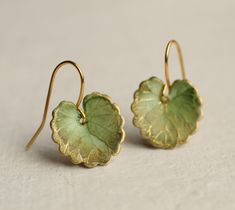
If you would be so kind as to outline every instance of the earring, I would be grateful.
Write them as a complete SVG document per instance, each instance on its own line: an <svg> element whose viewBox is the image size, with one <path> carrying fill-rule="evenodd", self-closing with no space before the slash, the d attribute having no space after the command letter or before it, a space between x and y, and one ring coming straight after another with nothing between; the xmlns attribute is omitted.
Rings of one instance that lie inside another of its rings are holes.
<svg viewBox="0 0 235 210"><path fill-rule="evenodd" d="M134 113L133 124L140 129L142 137L155 147L160 148L173 148L178 144L186 143L188 137L194 133L197 127L197 123L202 114L201 107L202 103L200 98L196 89L186 78L181 50L177 41L171 40L167 45L165 53L165 70L166 84L156 77L152 77L149 79L144 81L140 84L139 88L134 94L134 100L131 106L132 112ZM168 61L170 48L173 44L176 46L178 53L181 66L182 80L176 80L172 85L169 80Z"/></svg>
<svg viewBox="0 0 235 210"><path fill-rule="evenodd" d="M52 74L47 97L42 121L40 126L25 148L29 149L30 148L45 125L47 113L55 77L59 69L64 65L69 64L75 67L79 74L81 79L80 94L76 106L73 102L63 101L53 110L51 123L50 124L52 131L52 138L59 146L59 150L64 156L68 156L73 164L78 164L82 163L87 167L94 167L98 165L105 165L110 160L111 156L120 152L120 144L124 141L125 135L123 128L124 124L124 120L120 113L118 106L112 103L110 98L106 95L96 92L86 95L83 100L84 88L84 76L77 64L72 61L64 61L57 65ZM83 111L80 107L81 101L83 105Z"/></svg>

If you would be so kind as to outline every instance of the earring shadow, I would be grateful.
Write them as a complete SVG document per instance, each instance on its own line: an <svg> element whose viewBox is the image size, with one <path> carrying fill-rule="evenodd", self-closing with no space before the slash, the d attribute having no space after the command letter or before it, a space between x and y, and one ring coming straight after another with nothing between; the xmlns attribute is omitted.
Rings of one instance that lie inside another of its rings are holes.
<svg viewBox="0 0 235 210"><path fill-rule="evenodd" d="M63 165L67 167L76 167L86 169L93 169L87 167L83 164L74 164L70 161L69 157L66 157L61 154L60 153L58 149L54 148L54 149L47 146L42 146L35 151L37 156L39 156L41 160L48 163L49 162L55 165Z"/></svg>
<svg viewBox="0 0 235 210"><path fill-rule="evenodd" d="M146 140L141 137L140 133L135 131L136 130L131 129L133 130L127 134L126 137L125 143L134 146L142 148L146 148L155 150L156 148L150 145Z"/></svg>
<svg viewBox="0 0 235 210"><path fill-rule="evenodd" d="M65 157L61 155L58 149L49 147L47 146L40 146L37 150L36 152L38 156L45 161L50 162L54 164L62 164L69 167L74 166L70 161L68 157Z"/></svg>

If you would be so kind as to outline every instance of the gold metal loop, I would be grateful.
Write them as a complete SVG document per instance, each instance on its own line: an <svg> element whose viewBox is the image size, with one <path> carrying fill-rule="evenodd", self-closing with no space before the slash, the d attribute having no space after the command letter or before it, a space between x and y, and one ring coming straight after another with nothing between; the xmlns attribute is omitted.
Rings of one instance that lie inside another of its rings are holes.
<svg viewBox="0 0 235 210"><path fill-rule="evenodd" d="M183 80L184 79L186 79L186 77L184 65L183 58L181 50L179 43L175 40L170 40L167 45L166 47L165 54L165 71L166 85L168 89L169 92L170 90L170 85L171 87L169 76L169 67L168 63L169 57L169 53L172 45L175 45L177 49L179 59L181 67L181 72Z"/></svg>
<svg viewBox="0 0 235 210"><path fill-rule="evenodd" d="M50 81L48 92L45 105L43 116L41 123L39 127L31 139L26 146L27 151L31 146L32 146L39 134L43 128L45 124L48 110L50 100L52 91L54 85L55 77L57 73L61 67L67 64L70 64L75 67L79 74L81 79L80 92L80 94L76 104L77 107L82 114L82 117L85 118L85 116L81 109L79 107L83 99L84 91L84 77L82 72L79 67L75 62L68 60L67 60L58 64L55 68L52 74Z"/></svg>

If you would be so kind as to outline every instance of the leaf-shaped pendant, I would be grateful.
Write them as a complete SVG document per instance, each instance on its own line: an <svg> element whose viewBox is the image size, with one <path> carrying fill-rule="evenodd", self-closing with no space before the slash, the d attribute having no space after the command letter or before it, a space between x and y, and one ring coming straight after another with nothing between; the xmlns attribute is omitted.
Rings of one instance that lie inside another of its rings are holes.
<svg viewBox="0 0 235 210"><path fill-rule="evenodd" d="M159 78L153 77L141 83L139 88L134 95L134 101L132 105L132 110L134 114L133 122L135 126L140 128L142 136L150 142L153 146L163 148L171 148L175 147L177 143L181 144L186 142L187 138L196 130L197 122L201 115L201 101L195 88L186 80L176 80L172 85L170 89L171 90L167 98L163 98L164 83Z"/></svg>
<svg viewBox="0 0 235 210"><path fill-rule="evenodd" d="M112 103L110 98L106 95L95 92L83 98L84 92L84 77L82 72L75 62L67 60L60 63L56 66L52 74L50 82L46 101L42 121L39 127L25 148L29 149L32 146L45 124L50 100L55 77L60 68L65 65L68 64L72 65L78 71L81 80L80 93L76 104L68 101L62 101L53 111L53 117L51 121L52 137L55 143L59 144L59 149L62 154L69 157L74 164L78 164L82 163L88 167L94 167L98 165L105 165L110 160L111 156L120 152L120 144L124 141L125 133L123 128L124 124L124 120L120 113L118 106ZM81 101L83 104L83 111L80 107Z"/></svg>
<svg viewBox="0 0 235 210"><path fill-rule="evenodd" d="M119 110L116 105L112 104L108 97L99 93L93 93L84 97L83 103L84 113L86 117L85 122L83 122L81 113L77 108L75 104L71 102L63 101L53 110L53 118L51 122L52 133L53 140L57 143L62 154L70 157L72 162L75 164L85 163L83 164L88 167L93 167L97 165L105 165L110 160L111 156L117 154L120 149L120 144L124 138L123 119L120 114Z"/></svg>
<svg viewBox="0 0 235 210"><path fill-rule="evenodd" d="M171 40L167 45L165 53L165 66L166 86L160 79L153 77L141 83L138 90L134 93L134 100L131 107L132 111L134 114L133 122L136 127L140 128L143 138L155 147L162 148L174 148L177 144L181 144L185 143L189 136L194 133L197 127L197 123L202 113L201 110L201 100L196 90L186 78L184 68L182 55L180 47L177 41ZM168 63L169 51L172 44L176 45L178 51L183 80L176 80L171 86L169 80ZM168 94L165 93L168 88Z"/></svg>

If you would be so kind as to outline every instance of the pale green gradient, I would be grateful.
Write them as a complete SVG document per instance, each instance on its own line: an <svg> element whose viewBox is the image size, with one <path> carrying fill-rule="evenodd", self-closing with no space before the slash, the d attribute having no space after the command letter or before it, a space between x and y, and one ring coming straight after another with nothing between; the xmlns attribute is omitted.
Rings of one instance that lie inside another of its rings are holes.
<svg viewBox="0 0 235 210"><path fill-rule="evenodd" d="M196 129L198 121L201 115L201 102L196 90L187 80L176 80L170 88L170 92L167 96L167 102L162 101L163 92L165 85L161 80L155 77L153 77L141 83L139 89L135 92L134 101L132 105L132 110L134 114L134 118L133 121L135 125L141 129L141 133L145 139L147 139L153 146L161 148L172 148L179 144L185 143L187 139Z"/></svg>
<svg viewBox="0 0 235 210"><path fill-rule="evenodd" d="M74 103L65 101L62 101L53 112L53 118L51 124L54 141L60 145L60 150L65 156L69 156L74 164L84 163L88 167L93 167L97 165L104 165L109 161L112 155L116 154L119 150L120 145L124 132L122 128L123 124L123 121L118 109L106 96L99 93L93 93L84 97L83 104L84 112L86 117L86 121L83 125L81 122L81 114Z"/></svg>

